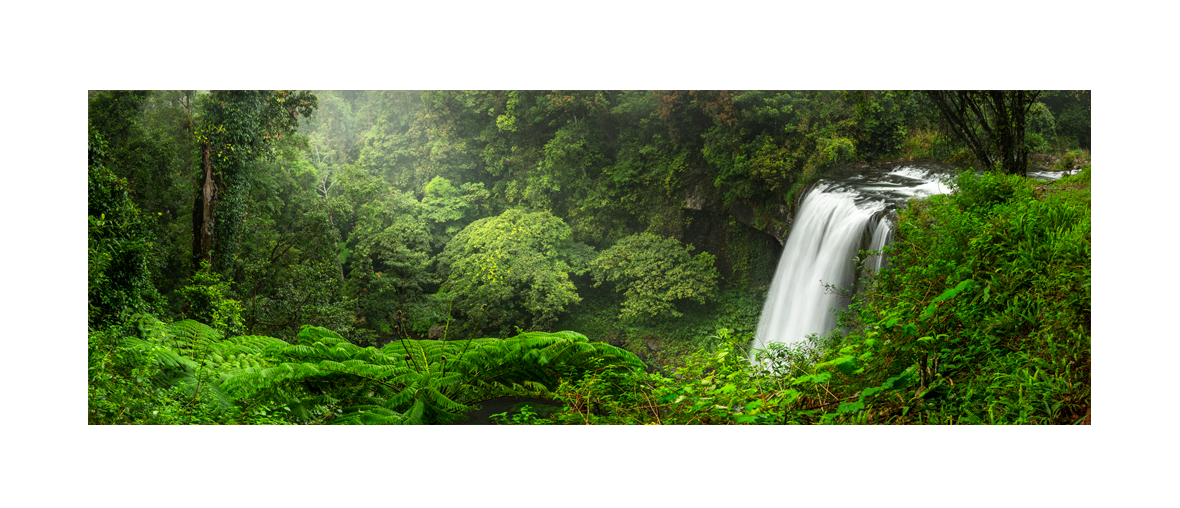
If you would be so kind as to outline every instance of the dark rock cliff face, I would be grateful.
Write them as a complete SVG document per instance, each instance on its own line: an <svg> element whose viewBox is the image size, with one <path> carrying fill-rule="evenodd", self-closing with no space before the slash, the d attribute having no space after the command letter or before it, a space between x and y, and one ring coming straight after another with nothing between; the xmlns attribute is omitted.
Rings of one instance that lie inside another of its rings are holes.
<svg viewBox="0 0 1180 508"><path fill-rule="evenodd" d="M776 203L781 197L768 203L734 203L727 206L713 193L707 192L707 183L699 183L686 189L680 213L683 220L679 236L682 243L694 245L696 252L707 252L717 257L715 264L728 287L753 292L764 291L769 284L793 219L791 207Z"/></svg>
<svg viewBox="0 0 1180 508"><path fill-rule="evenodd" d="M729 208L729 213L739 222L773 237L781 246L785 245L786 238L793 218L793 212L785 205L772 205L761 207L748 203L734 203Z"/></svg>
<svg viewBox="0 0 1180 508"><path fill-rule="evenodd" d="M725 209L684 210L685 226L681 241L697 248L694 252L708 252L717 257L715 264L728 286L756 292L764 289L773 275L774 266L781 252L786 230L776 231L760 230L756 226L749 208L739 210L740 216Z"/></svg>

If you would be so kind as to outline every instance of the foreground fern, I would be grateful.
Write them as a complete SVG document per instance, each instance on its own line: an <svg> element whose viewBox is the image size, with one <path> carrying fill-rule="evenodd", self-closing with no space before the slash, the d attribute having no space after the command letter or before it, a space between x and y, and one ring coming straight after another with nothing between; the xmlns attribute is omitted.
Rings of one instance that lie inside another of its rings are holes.
<svg viewBox="0 0 1180 508"><path fill-rule="evenodd" d="M461 342L405 340L389 344L381 349L357 347L328 329L306 326L293 345L274 338L236 337L212 345L213 356L236 367L221 386L235 398L262 400L289 407L299 419L310 420L318 414L331 423L400 424L444 423L457 420L476 403L496 397L512 395L546 397L561 381L591 371L617 370L636 371L644 366L633 354L606 344L589 342L585 336L572 332L543 333L534 331L506 339L477 339Z"/></svg>
<svg viewBox="0 0 1180 508"><path fill-rule="evenodd" d="M124 347L143 358L149 374L144 380L158 390L170 390L186 400L208 400L212 412L267 414L267 409L287 408L293 421L305 422L395 424L445 423L458 419L474 405L492 398L509 395L547 397L564 381L581 378L587 373L626 373L640 371L645 367L633 354L603 343L591 343L585 336L572 332L543 333L530 331L508 339L477 339L454 342L402 340L379 349L355 346L326 328L304 326L294 345L273 337L243 336L224 338L219 331L191 319L169 324L142 313L128 323L135 332L120 339Z"/></svg>

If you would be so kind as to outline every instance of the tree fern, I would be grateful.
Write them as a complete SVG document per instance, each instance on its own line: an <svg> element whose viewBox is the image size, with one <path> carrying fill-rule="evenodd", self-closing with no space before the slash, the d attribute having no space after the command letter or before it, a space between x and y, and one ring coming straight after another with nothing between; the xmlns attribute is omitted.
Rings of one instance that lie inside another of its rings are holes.
<svg viewBox="0 0 1180 508"><path fill-rule="evenodd" d="M150 380L153 387L163 389L178 388L180 393L192 400L202 393L212 399L223 409L231 407L233 403L232 398L219 387L225 376L214 366L209 366L208 352L220 337L218 333L207 326L194 321L184 321L170 325L148 314L135 314L129 321L138 329L140 337L123 337L122 346L145 356L147 365L152 366Z"/></svg>
<svg viewBox="0 0 1180 508"><path fill-rule="evenodd" d="M226 408L236 399L241 406L259 403L288 408L293 416L301 421L349 424L404 424L443 423L460 419L472 406L488 399L507 395L549 397L563 379L578 378L587 371L643 369L643 364L630 353L602 343L593 343L577 332L530 332L506 339L474 339L467 341L397 341L380 349L356 346L326 328L305 326L292 344L269 336L241 336L224 338L213 328L190 319L167 325L149 315L136 317L142 339L135 339L138 348L153 355L155 364L160 366L159 386L179 386L195 397L199 391L211 396Z"/></svg>
<svg viewBox="0 0 1180 508"><path fill-rule="evenodd" d="M168 335L164 344L195 359L203 360L211 345L221 340L222 336L220 332L202 323L192 320L185 320L171 324L168 330Z"/></svg>
<svg viewBox="0 0 1180 508"><path fill-rule="evenodd" d="M507 339L476 339L465 342L403 340L380 349L356 347L328 329L308 326L302 330L294 344L258 339L228 338L236 346L212 345L215 358L229 358L228 351L236 351L235 362L258 362L239 369L227 378L224 387L234 396L266 398L298 407L307 414L331 408L341 414L332 423L443 423L461 418L475 404L501 395L548 396L564 377L578 375L587 370L610 369L640 369L644 366L633 354L602 343L594 343L574 332L543 333L531 332ZM314 399L318 402L311 406L306 403Z"/></svg>

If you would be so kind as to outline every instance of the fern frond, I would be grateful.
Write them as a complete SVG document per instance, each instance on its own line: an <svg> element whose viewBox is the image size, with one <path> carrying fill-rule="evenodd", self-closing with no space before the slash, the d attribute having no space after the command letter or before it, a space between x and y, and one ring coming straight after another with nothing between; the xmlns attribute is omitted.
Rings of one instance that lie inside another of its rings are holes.
<svg viewBox="0 0 1180 508"><path fill-rule="evenodd" d="M425 412L426 406L423 399L417 398L419 399L415 399L414 403L410 410L405 417L404 424L409 424L413 425L426 423L423 419Z"/></svg>
<svg viewBox="0 0 1180 508"><path fill-rule="evenodd" d="M193 320L184 320L172 324L169 330L170 334L174 337L174 341L171 345L175 348L185 350L192 352L204 350L211 344L221 339L221 333L206 325Z"/></svg>
<svg viewBox="0 0 1180 508"><path fill-rule="evenodd" d="M222 387L235 396L260 398L284 402L297 417L306 419L316 412L343 403L342 414L332 423L436 423L458 419L475 403L506 395L550 397L563 376L593 369L643 369L643 364L633 354L605 344L592 342L577 332L531 332L507 339L476 339L466 342L402 340L379 349L357 347L326 328L304 326L293 345L269 337L241 336L212 344L207 348L226 374ZM195 323L186 323L177 329L199 343L198 335L209 333Z"/></svg>
<svg viewBox="0 0 1180 508"><path fill-rule="evenodd" d="M436 409L453 414L461 414L470 410L469 406L457 402L448 397L433 387L425 387L423 390L426 397L433 405Z"/></svg>

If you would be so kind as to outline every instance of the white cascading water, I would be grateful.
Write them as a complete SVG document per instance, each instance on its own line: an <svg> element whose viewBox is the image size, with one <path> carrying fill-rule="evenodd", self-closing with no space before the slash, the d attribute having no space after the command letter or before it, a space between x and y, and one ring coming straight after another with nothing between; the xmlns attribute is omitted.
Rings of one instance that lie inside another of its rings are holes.
<svg viewBox="0 0 1180 508"><path fill-rule="evenodd" d="M873 229L873 233L868 250L879 252L892 241L892 228L888 219L883 217L878 220L877 226ZM887 266L888 262L887 258L882 254L871 256L865 260L864 267L864 271L874 273Z"/></svg>
<svg viewBox="0 0 1180 508"><path fill-rule="evenodd" d="M847 306L849 300L824 288L827 284L851 291L856 281L855 258L861 248L880 250L892 241L893 231L890 222L883 212L913 196L943 193L947 191L939 180L940 174L932 174L917 168L900 167L875 179L853 177L840 183L822 182L804 196L781 256L757 327L752 350L763 349L771 342L793 343L805 340L808 334L826 334L835 327L836 312ZM864 261L864 271L877 271L888 265L886 256L872 256ZM867 246L861 244L866 234L872 234Z"/></svg>
<svg viewBox="0 0 1180 508"><path fill-rule="evenodd" d="M847 289L855 274L854 258L857 254L867 225L875 213L883 209L883 203L876 202L874 207L860 208L855 203L856 194L848 191L834 191L826 184L820 184L805 196L777 267L756 331L754 349L765 349L767 342L796 342L813 333L826 333L835 325L835 316L830 309L842 307L846 302L839 295L825 291L823 284L832 284Z"/></svg>

